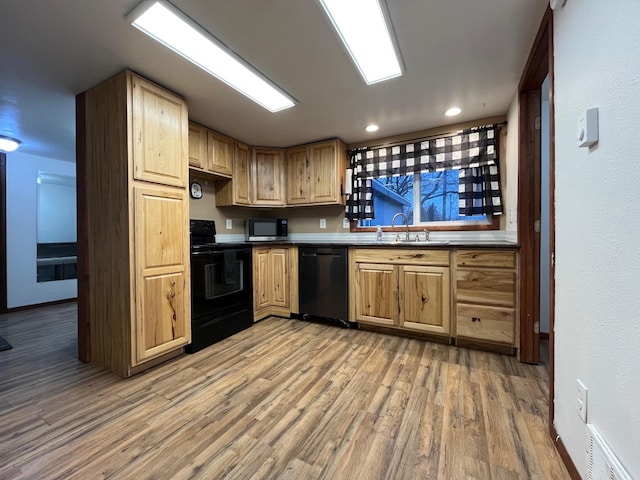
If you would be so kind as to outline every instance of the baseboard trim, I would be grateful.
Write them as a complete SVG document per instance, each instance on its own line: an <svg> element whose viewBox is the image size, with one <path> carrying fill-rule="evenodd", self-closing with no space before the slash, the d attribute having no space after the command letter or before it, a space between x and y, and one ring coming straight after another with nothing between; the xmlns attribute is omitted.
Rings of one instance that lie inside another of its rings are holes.
<svg viewBox="0 0 640 480"><path fill-rule="evenodd" d="M0 313L10 313L28 310L57 305L77 302L77 296L72 298L66 299L36 304L16 307L8 308L4 311Z"/></svg>
<svg viewBox="0 0 640 480"><path fill-rule="evenodd" d="M549 431L552 441L554 444L572 480L581 480L581 475L576 467L567 451L565 446L553 425L550 425Z"/></svg>

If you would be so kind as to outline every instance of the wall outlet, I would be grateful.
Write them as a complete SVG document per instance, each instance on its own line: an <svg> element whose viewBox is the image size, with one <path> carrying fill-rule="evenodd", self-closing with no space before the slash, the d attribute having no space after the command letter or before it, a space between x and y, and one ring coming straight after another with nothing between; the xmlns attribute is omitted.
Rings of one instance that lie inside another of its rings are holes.
<svg viewBox="0 0 640 480"><path fill-rule="evenodd" d="M345 229L349 229L350 227L350 223L349 219L345 217L344 219L343 217L343 228Z"/></svg>
<svg viewBox="0 0 640 480"><path fill-rule="evenodd" d="M587 422L587 398L588 390L586 386L577 378L577 401L576 406L577 412L579 416L586 425Z"/></svg>
<svg viewBox="0 0 640 480"><path fill-rule="evenodd" d="M326 219L322 218L320 220L320 228L322 229L326 229Z"/></svg>
<svg viewBox="0 0 640 480"><path fill-rule="evenodd" d="M232 219L226 219L226 228L227 230L231 230L233 227Z"/></svg>

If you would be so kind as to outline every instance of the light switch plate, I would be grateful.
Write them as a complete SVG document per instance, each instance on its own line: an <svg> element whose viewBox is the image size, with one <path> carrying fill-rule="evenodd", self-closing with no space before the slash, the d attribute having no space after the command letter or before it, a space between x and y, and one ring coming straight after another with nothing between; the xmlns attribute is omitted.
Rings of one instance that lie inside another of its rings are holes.
<svg viewBox="0 0 640 480"><path fill-rule="evenodd" d="M597 106L592 108L588 108L583 115L579 117L578 122L577 139L579 147L589 147L598 142L598 110Z"/></svg>
<svg viewBox="0 0 640 480"><path fill-rule="evenodd" d="M227 230L231 230L233 228L232 223L232 219L226 219L226 228Z"/></svg>
<svg viewBox="0 0 640 480"><path fill-rule="evenodd" d="M320 220L320 228L322 229L326 229L326 219L322 218Z"/></svg>

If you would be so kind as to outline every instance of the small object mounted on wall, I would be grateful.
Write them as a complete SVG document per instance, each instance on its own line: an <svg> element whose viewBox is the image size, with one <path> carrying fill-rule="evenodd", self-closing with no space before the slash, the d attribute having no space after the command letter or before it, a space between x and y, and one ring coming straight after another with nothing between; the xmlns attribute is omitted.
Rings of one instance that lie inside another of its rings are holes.
<svg viewBox="0 0 640 480"><path fill-rule="evenodd" d="M198 182L194 180L191 184L190 189L190 193L192 198L197 199L201 199L203 194L201 185Z"/></svg>

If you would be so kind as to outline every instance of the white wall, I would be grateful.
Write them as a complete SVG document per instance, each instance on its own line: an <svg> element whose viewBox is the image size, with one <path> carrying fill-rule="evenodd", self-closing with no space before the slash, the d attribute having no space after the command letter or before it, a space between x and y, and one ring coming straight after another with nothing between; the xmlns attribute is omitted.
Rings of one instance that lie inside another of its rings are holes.
<svg viewBox="0 0 640 480"><path fill-rule="evenodd" d="M591 0L568 0L565 7L554 12L555 72L556 223L555 390L555 422L557 430L577 467L584 473L585 427L576 413L576 378L581 379L588 388L588 421L596 426L634 478L640 478L640 270L640 53L640 2L633 0L611 2ZM576 147L577 118L586 107L599 106L600 142L590 149Z"/></svg>
<svg viewBox="0 0 640 480"><path fill-rule="evenodd" d="M77 297L77 280L52 281L38 283L36 265L37 245L37 179L39 171L71 176L75 176L75 163L56 160L17 152L7 153L7 307L11 308Z"/></svg>

